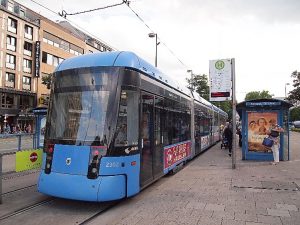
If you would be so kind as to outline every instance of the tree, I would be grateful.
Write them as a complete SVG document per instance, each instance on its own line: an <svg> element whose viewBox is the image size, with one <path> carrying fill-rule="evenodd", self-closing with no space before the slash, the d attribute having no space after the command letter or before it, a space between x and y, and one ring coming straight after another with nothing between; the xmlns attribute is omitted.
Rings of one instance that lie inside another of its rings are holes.
<svg viewBox="0 0 300 225"><path fill-rule="evenodd" d="M51 88L52 76L51 74L47 74L47 75L42 77L42 84L46 85L47 89L50 89Z"/></svg>
<svg viewBox="0 0 300 225"><path fill-rule="evenodd" d="M299 121L300 119L300 107L295 107L291 109L290 112L290 121Z"/></svg>
<svg viewBox="0 0 300 225"><path fill-rule="evenodd" d="M292 103L297 103L295 102L300 101L300 71L299 73L296 69L296 71L292 72L291 77L294 78L293 81L293 85L294 89L293 90L289 92L289 95L287 99Z"/></svg>
<svg viewBox="0 0 300 225"><path fill-rule="evenodd" d="M193 78L189 79L186 79L189 85L188 86L189 89L194 89L200 96L208 101L209 101L209 92L208 79L207 75L203 74L204 75L194 75ZM231 115L230 113L232 110L232 106L230 101L225 101L223 102L212 102L212 104L213 104L220 108L227 113L229 114L227 115Z"/></svg>
<svg viewBox="0 0 300 225"><path fill-rule="evenodd" d="M246 94L245 98L246 102L248 100L263 99L271 99L272 97L272 95L268 92L270 91L262 90L264 91L259 92L261 91L253 91Z"/></svg>
<svg viewBox="0 0 300 225"><path fill-rule="evenodd" d="M195 90L200 96L208 101L209 101L209 91L208 80L207 75L203 74L204 75L194 75L193 78L189 79L188 78L186 79L188 83L188 88L191 89Z"/></svg>

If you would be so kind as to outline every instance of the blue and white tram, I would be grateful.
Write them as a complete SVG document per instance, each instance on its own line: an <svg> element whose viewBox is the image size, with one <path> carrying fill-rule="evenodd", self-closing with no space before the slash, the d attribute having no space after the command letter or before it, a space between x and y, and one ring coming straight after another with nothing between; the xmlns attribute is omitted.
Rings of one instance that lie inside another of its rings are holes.
<svg viewBox="0 0 300 225"><path fill-rule="evenodd" d="M107 52L84 55L64 60L58 67L53 75L53 82L47 118L43 162L38 184L38 191L45 194L64 198L91 201L106 201L119 199L135 195L143 188L209 147L219 140L219 130L220 124L225 122L227 114L195 94L193 96L187 92L181 89L162 73L132 52Z"/></svg>

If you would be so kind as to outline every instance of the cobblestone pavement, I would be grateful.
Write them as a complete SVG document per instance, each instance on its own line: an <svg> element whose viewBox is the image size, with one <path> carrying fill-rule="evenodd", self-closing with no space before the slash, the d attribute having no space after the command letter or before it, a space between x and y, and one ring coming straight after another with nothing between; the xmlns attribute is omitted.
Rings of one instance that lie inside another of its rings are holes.
<svg viewBox="0 0 300 225"><path fill-rule="evenodd" d="M158 181L135 197L124 201L118 208L109 213L105 216L96 220L91 224L101 224L130 225L137 224L141 225L156 224L194 224L214 225L300 225L300 159L299 154L300 134L293 134L294 156L292 160L287 162L281 162L277 165L272 165L268 162L249 162L238 160L237 169L231 170L231 159L228 155L227 150L221 150L219 143L206 152L189 163L183 170L172 176L168 176ZM238 154L238 158L242 157L239 149Z"/></svg>

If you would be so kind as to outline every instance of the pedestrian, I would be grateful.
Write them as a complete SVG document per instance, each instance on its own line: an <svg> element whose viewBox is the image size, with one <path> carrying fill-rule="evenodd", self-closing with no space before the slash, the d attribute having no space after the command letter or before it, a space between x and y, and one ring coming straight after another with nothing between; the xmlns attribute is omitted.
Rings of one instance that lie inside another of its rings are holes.
<svg viewBox="0 0 300 225"><path fill-rule="evenodd" d="M270 139L274 140L273 141L273 144L271 148L272 149L273 157L274 162L272 162L272 165L277 165L275 164L279 163L279 158L280 140L280 133L285 131L283 130L285 129L281 128L278 124L273 124L267 132L267 134L269 134Z"/></svg>
<svg viewBox="0 0 300 225"><path fill-rule="evenodd" d="M239 147L242 147L242 134L241 129L242 128L238 127L236 133L239 137Z"/></svg>
<svg viewBox="0 0 300 225"><path fill-rule="evenodd" d="M232 128L229 122L228 123L227 121L226 126L224 130L224 136L227 140L228 142L229 156L231 156L232 148L233 135Z"/></svg>

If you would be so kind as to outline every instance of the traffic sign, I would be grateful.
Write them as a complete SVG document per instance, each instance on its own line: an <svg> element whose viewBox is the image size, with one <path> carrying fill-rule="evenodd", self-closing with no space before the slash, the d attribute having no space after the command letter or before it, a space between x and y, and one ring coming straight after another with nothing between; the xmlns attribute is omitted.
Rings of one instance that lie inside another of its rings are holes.
<svg viewBox="0 0 300 225"><path fill-rule="evenodd" d="M210 60L209 63L210 86L210 101L223 101L232 100L232 70L231 59L222 59L220 60Z"/></svg>

